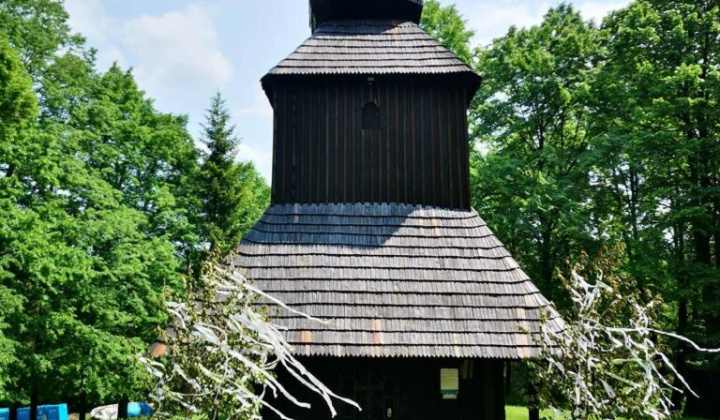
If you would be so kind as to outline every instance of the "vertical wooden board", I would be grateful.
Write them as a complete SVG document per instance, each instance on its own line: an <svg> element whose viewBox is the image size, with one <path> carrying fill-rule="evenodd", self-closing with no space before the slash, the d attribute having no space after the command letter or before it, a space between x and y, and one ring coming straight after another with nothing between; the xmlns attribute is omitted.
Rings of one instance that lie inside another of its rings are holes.
<svg viewBox="0 0 720 420"><path fill-rule="evenodd" d="M432 86L429 104L429 118L428 118L430 137L430 152L431 158L430 162L431 166L431 172L432 198L429 204L436 206L440 203L440 175L438 162L440 153L438 133L438 108L437 104L438 90L437 86Z"/></svg>
<svg viewBox="0 0 720 420"><path fill-rule="evenodd" d="M279 115L277 149L273 151L277 156L278 165L275 169L273 178L277 184L276 189L276 200L281 203L286 202L287 196L285 191L286 179L286 175L285 171L287 167L285 152L287 141L287 129L288 125L287 110L287 91L284 89L278 89L278 111Z"/></svg>
<svg viewBox="0 0 720 420"><path fill-rule="evenodd" d="M367 177L367 189L366 194L363 198L363 202L374 202L377 200L375 194L377 190L379 165L378 164L378 149L377 145L378 139L378 130L371 129L373 130L366 130L368 161L367 169L365 173ZM367 94L365 103L373 102L375 98L376 85L367 85Z"/></svg>
<svg viewBox="0 0 720 420"><path fill-rule="evenodd" d="M387 202L386 190L385 186L387 181L386 168L388 160L386 150L387 145L386 126L386 111L387 105L385 101L385 85L377 85L376 98L379 108L379 116L380 120L379 129L377 130L378 143L377 141L378 164L378 173L377 200L380 202Z"/></svg>
<svg viewBox="0 0 720 420"><path fill-rule="evenodd" d="M281 186L284 181L284 178L282 172L283 164L281 152L282 150L282 140L284 132L283 121L284 123L283 112L283 94L281 90L276 89L276 107L274 112L276 120L275 121L276 130L275 137L273 141L274 145L273 152L273 159L274 163L272 173L273 185L271 186L273 198L273 204L283 202L283 195L281 190Z"/></svg>
<svg viewBox="0 0 720 420"><path fill-rule="evenodd" d="M438 137L438 147L439 151L438 162L440 199L439 205L443 207L449 206L449 189L450 187L447 175L448 159L449 154L448 149L447 128L447 124L445 108L447 105L447 88L438 86L436 99L437 121L436 121Z"/></svg>
<svg viewBox="0 0 720 420"><path fill-rule="evenodd" d="M298 202L297 189L298 182L297 179L297 174L298 148L299 144L297 136L297 132L299 123L297 112L297 101L299 93L297 90L293 90L290 98L291 102L290 106L291 118L291 144L288 150L290 154L289 158L290 162L290 167L287 171L289 175L288 182L290 189L290 202Z"/></svg>
<svg viewBox="0 0 720 420"><path fill-rule="evenodd" d="M359 111L358 116L358 125L362 135L360 145L359 163L360 171L358 175L358 201L361 202L365 200L368 194L369 175L368 170L370 165L369 156L369 145L370 139L367 131L363 129L362 108L367 101L369 96L367 87L364 84L361 88L361 93L360 100L358 104Z"/></svg>
<svg viewBox="0 0 720 420"><path fill-rule="evenodd" d="M329 154L328 148L330 147L330 120L328 110L329 102L328 97L330 86L324 86L320 89L317 89L317 101L318 105L317 109L318 125L318 134L317 136L320 147L318 159L319 172L318 177L318 196L314 203L327 203L328 183L330 176L329 170L330 168L330 162L328 162Z"/></svg>
<svg viewBox="0 0 720 420"><path fill-rule="evenodd" d="M347 143L348 139L346 135L347 109L347 88L346 84L342 84L339 89L338 98L338 120L336 130L337 158L337 167L336 194L335 203L346 202L346 177Z"/></svg>
<svg viewBox="0 0 720 420"><path fill-rule="evenodd" d="M410 129L409 134L411 174L412 183L410 187L411 191L409 200L410 204L418 204L422 203L420 187L420 165L418 161L419 156L418 151L418 132L416 124L417 124L419 116L418 97L418 92L417 88L413 88L411 91L409 113L410 111Z"/></svg>
<svg viewBox="0 0 720 420"><path fill-rule="evenodd" d="M308 103L309 98L308 96L309 90L304 87L299 92L300 103L299 112L300 117L297 129L299 133L298 140L299 143L298 148L299 152L297 180L298 182L298 202L304 203L307 202L307 187L308 183L306 177L306 166L308 165L307 150L312 138L310 132L313 125L309 123L309 111L311 107Z"/></svg>
<svg viewBox="0 0 720 420"><path fill-rule="evenodd" d="M454 115L457 111L454 105L454 89L447 88L445 91L446 96L444 121L446 133L447 152L447 177L449 196L448 206L451 208L456 208L458 203L456 192L458 186L454 174L456 167L455 153L457 141L454 137Z"/></svg>
<svg viewBox="0 0 720 420"><path fill-rule="evenodd" d="M432 200L431 167L431 156L430 152L431 146L430 138L431 138L429 119L429 114L428 99L429 93L427 88L423 85L421 89L420 112L420 123L419 121L420 132L419 145L421 157L420 161L421 163L422 199L424 204L430 204Z"/></svg>
<svg viewBox="0 0 720 420"><path fill-rule="evenodd" d="M401 134L402 124L402 117L400 113L400 100L402 87L395 83L393 90L392 101L393 127L394 133L390 140L392 144L393 151L392 174L394 186L394 193L391 201L398 203L402 202L402 170L401 166L402 156L401 142L398 140Z"/></svg>
<svg viewBox="0 0 720 420"><path fill-rule="evenodd" d="M273 152L271 178L271 205L278 202L278 195L277 188L280 180L277 173L278 169L278 156L277 152L279 148L278 141L280 131L279 130L278 126L280 119L278 109L279 109L278 98L278 92L276 88L272 90L273 101Z"/></svg>
<svg viewBox="0 0 720 420"><path fill-rule="evenodd" d="M314 202L317 198L317 192L315 188L317 179L316 168L319 163L317 153L318 144L321 131L320 126L322 117L319 112L320 106L320 102L317 89L315 88L307 92L309 106L307 124L310 128L308 142L306 146L307 163L305 169L306 176L304 181L306 182L305 193L305 202Z"/></svg>
<svg viewBox="0 0 720 420"><path fill-rule="evenodd" d="M331 170L330 190L328 200L328 202L335 203L339 202L338 198L339 192L340 167L341 149L339 135L340 129L339 129L341 110L341 103L340 99L341 87L336 85L333 92L333 123L331 126L331 149L329 158Z"/></svg>
<svg viewBox="0 0 720 420"><path fill-rule="evenodd" d="M466 145L465 134L468 128L463 125L463 115L466 111L463 103L462 92L457 87L453 92L453 104L454 112L452 121L453 127L453 146L455 153L453 157L456 167L453 179L456 185L457 203L458 208L465 209L467 202L465 195L465 182L463 179L464 172L463 163L463 156Z"/></svg>
<svg viewBox="0 0 720 420"><path fill-rule="evenodd" d="M357 104L359 100L358 95L358 89L356 85L352 85L350 89L350 100L348 108L348 114L350 118L350 124L348 128L348 188L348 196L347 201L352 203L357 201L357 188L356 179L359 168L357 162L360 157L358 154L358 147L359 142L357 126Z"/></svg>
<svg viewBox="0 0 720 420"><path fill-rule="evenodd" d="M329 195L330 191L330 185L332 178L332 163L331 159L333 156L333 138L332 138L334 119L334 103L333 94L334 86L328 85L325 89L324 102L325 110L324 114L325 118L325 126L322 137L324 145L322 159L324 163L324 173L322 179L320 203L328 203L330 199Z"/></svg>
<svg viewBox="0 0 720 420"><path fill-rule="evenodd" d="M391 185L392 181L391 177L392 153L391 145L392 146L390 131L391 133L392 115L392 106L390 98L390 90L388 86L384 86L382 97L384 102L382 113L383 111L384 118L382 130L384 140L384 145L385 165L383 169L384 176L383 189L383 198L385 202L391 202Z"/></svg>
<svg viewBox="0 0 720 420"><path fill-rule="evenodd" d="M353 102L352 97L352 87L346 84L344 87L345 97L343 109L344 121L343 141L344 147L344 171L343 202L350 202L352 167L352 143L353 139L352 130L352 106Z"/></svg>
<svg viewBox="0 0 720 420"><path fill-rule="evenodd" d="M389 140L387 127L388 121L389 109L390 105L387 100L387 85L380 85L378 92L378 100L383 102L380 111L380 128L377 133L380 139L378 150L380 167L378 171L379 177L378 181L380 193L378 197L380 202L389 202L389 196L388 186L389 182L389 174L388 169L390 162L388 151Z"/></svg>
<svg viewBox="0 0 720 420"><path fill-rule="evenodd" d="M463 156L462 157L462 170L463 172L462 177L465 208L469 209L471 205L470 176L470 161L468 125L468 118L466 104L468 103L467 96L467 92L463 89L461 92L461 108L463 112L459 113L461 120L460 124L462 129L461 134Z"/></svg>
<svg viewBox="0 0 720 420"><path fill-rule="evenodd" d="M322 99L325 94L325 87L320 88L316 88L313 97L315 105L315 110L314 114L315 120L315 163L315 179L313 179L313 203L322 203L325 192L325 110L322 103Z"/></svg>
<svg viewBox="0 0 720 420"><path fill-rule="evenodd" d="M408 174L408 123L409 119L408 102L408 92L413 88L404 84L399 106L402 118L402 128L400 131L401 135L398 141L401 145L401 173L402 177L401 181L402 185L401 198L401 203L408 203L408 184L410 181Z"/></svg>
<svg viewBox="0 0 720 420"><path fill-rule="evenodd" d="M369 139L366 130L362 129L362 107L368 100L368 88L363 84L361 88L361 93L358 114L358 124L360 127L362 134L361 139L359 156L361 160L360 165L361 170L358 175L359 190L358 199L359 202L365 201L369 191L368 184L370 180L368 178L370 162L369 161L368 145Z"/></svg>

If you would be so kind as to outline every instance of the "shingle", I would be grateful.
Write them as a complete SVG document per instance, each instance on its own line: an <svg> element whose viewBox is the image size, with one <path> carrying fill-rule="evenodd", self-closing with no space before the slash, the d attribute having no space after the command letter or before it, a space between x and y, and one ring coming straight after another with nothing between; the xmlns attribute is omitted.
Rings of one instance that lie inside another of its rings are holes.
<svg viewBox="0 0 720 420"><path fill-rule="evenodd" d="M288 57L271 70L267 77L283 75L342 74L384 75L391 74L451 74L464 73L475 75L472 69L450 51L424 31L416 23L384 20L337 20L323 23L310 38Z"/></svg>
<svg viewBox="0 0 720 420"><path fill-rule="evenodd" d="M277 311L277 323L288 329L287 338L300 354L317 355L387 357L462 357L520 358L537 356L540 322L545 312L550 318L550 325L557 330L563 328L563 322L476 212L393 204L311 204L271 206L242 243L233 262L262 289L298 310L329 322L325 324L309 320L283 309Z"/></svg>

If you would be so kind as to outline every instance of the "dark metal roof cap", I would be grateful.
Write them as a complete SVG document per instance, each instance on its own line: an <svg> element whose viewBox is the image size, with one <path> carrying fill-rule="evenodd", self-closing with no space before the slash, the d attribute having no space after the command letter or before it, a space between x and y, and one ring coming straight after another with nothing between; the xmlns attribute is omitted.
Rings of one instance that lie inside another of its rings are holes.
<svg viewBox="0 0 720 420"><path fill-rule="evenodd" d="M337 19L392 19L412 21L419 24L423 8L423 0L310 0L310 9L311 27L313 31L319 27L325 21Z"/></svg>

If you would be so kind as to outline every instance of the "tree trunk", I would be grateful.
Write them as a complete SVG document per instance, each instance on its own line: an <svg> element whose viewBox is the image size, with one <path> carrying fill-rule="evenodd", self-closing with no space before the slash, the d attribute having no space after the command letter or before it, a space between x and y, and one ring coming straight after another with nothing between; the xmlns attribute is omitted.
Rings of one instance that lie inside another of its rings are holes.
<svg viewBox="0 0 720 420"><path fill-rule="evenodd" d="M29 416L31 420L36 420L38 417L38 408L39 402L38 404L39 398L37 390L33 390L31 394L30 412L30 416Z"/></svg>
<svg viewBox="0 0 720 420"><path fill-rule="evenodd" d="M82 392L80 400L79 409L79 420L86 420L87 404L87 396L85 392Z"/></svg>
<svg viewBox="0 0 720 420"><path fill-rule="evenodd" d="M127 395L123 395L120 402L118 406L118 419L127 419L128 417L128 406L129 400Z"/></svg>
<svg viewBox="0 0 720 420"><path fill-rule="evenodd" d="M10 420L17 420L17 409L19 408L17 404L13 404L10 406L9 419Z"/></svg>

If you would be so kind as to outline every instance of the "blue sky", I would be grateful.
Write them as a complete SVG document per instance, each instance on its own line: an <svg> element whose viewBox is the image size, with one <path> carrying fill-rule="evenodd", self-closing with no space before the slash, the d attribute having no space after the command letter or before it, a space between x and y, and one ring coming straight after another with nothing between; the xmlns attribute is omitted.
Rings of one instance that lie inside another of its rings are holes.
<svg viewBox="0 0 720 420"><path fill-rule="evenodd" d="M218 90L225 94L242 142L238 158L245 160L253 160L262 174L270 181L272 150L272 111L260 87L259 80L273 66L290 53L309 35L307 0L66 0L66 6L71 16L70 24L77 31L85 35L90 45L98 49L99 68L105 69L116 61L125 67L132 67L141 88L156 100L157 107L163 111L190 115L190 131L198 137L205 110L213 93ZM511 25L528 26L540 22L544 13L559 0L447 0L446 4L454 3L476 32L475 42L483 45L504 34ZM574 0L575 4L586 18L599 20L611 10L625 6L630 0Z"/></svg>

